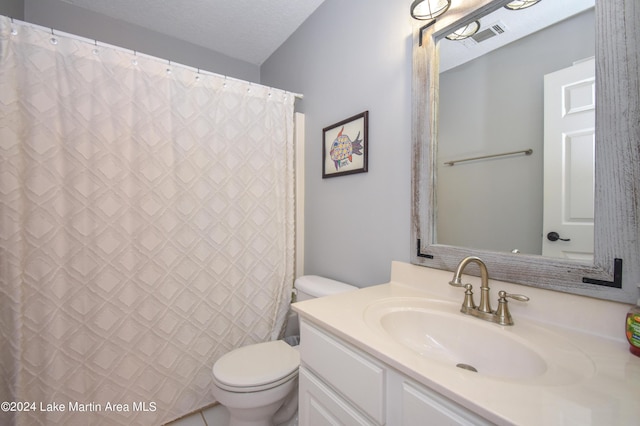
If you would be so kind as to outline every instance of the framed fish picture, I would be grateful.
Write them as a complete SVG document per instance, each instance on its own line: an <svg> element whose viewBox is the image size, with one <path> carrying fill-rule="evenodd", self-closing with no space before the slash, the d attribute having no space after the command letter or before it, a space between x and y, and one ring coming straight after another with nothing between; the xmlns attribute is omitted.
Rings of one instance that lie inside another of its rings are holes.
<svg viewBox="0 0 640 426"><path fill-rule="evenodd" d="M368 111L366 111L346 119L323 129L323 160L322 177L326 178L358 173L367 172L368 160Z"/></svg>

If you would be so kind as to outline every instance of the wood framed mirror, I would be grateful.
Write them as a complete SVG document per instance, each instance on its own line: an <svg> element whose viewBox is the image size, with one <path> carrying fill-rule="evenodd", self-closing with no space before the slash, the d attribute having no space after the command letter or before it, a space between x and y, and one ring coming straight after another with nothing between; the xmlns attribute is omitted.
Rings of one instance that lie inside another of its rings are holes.
<svg viewBox="0 0 640 426"><path fill-rule="evenodd" d="M412 137L413 154L412 177L412 263L428 267L453 271L461 259L467 256L479 256L487 264L491 278L538 287L628 303L636 303L640 281L640 74L640 28L630 24L640 22L640 9L633 5L634 0L609 1L595 0L595 87L597 98L595 116L594 250L592 260L579 260L467 247L460 245L441 244L437 240L436 216L449 213L438 211L438 197L436 191L437 175L439 83L439 40L464 25L473 22L505 5L509 0L476 0L463 2L454 0L448 12L431 25L426 22L415 21L413 38ZM481 209L482 205L473 205L468 208ZM465 223L465 227L473 227L475 223ZM476 192L488 189L477 187Z"/></svg>

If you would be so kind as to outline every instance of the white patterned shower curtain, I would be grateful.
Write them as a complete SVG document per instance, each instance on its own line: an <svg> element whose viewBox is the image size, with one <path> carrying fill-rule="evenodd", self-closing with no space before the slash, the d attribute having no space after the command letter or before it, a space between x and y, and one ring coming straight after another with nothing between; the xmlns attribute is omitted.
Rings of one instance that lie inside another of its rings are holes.
<svg viewBox="0 0 640 426"><path fill-rule="evenodd" d="M212 362L234 347L277 338L286 315L293 278L294 247L293 152L293 94L210 74L0 17L0 401L8 402L0 413L0 424L40 425L158 425L214 402L210 390Z"/></svg>

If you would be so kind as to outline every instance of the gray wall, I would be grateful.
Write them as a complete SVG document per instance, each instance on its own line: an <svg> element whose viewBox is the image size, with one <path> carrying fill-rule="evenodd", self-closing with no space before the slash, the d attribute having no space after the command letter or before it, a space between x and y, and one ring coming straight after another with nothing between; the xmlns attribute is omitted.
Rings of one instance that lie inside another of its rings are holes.
<svg viewBox="0 0 640 426"><path fill-rule="evenodd" d="M305 273L322 275L361 286L389 282L391 260L409 261L410 237L411 35L411 21L408 11L410 2L382 0L326 0L316 11L261 67L261 82L265 84L304 94L304 100L298 102L298 109L306 113L305 252ZM369 172L326 179L321 178L322 129L365 110L369 110Z"/></svg>
<svg viewBox="0 0 640 426"><path fill-rule="evenodd" d="M542 249L544 109L543 104L544 75L571 66L574 61L592 57L595 53L595 15L592 9L487 54L477 59L440 74L440 90L438 170L438 211L446 213L438 218L438 243L502 251L518 249L523 253L540 254ZM442 165L445 161L532 148L532 156L523 155L470 162L451 167ZM439 49L446 49L449 40L442 40Z"/></svg>
<svg viewBox="0 0 640 426"><path fill-rule="evenodd" d="M217 52L152 31L120 21L56 0L3 0L0 4L0 14L13 17L28 22L125 48L216 73L254 82L260 82L260 70L258 66L226 56ZM19 15L24 4L22 16Z"/></svg>
<svg viewBox="0 0 640 426"><path fill-rule="evenodd" d="M24 20L24 0L0 0L0 15L11 17L20 20Z"/></svg>

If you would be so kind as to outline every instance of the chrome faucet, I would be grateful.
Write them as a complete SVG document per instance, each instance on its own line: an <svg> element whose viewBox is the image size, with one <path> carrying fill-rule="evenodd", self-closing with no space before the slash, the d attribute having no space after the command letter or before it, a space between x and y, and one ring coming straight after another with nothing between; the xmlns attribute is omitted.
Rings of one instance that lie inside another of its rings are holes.
<svg viewBox="0 0 640 426"><path fill-rule="evenodd" d="M488 283L489 278L487 268L484 262L479 258L474 256L470 256L463 259L458 265L452 279L449 284L456 287L465 287L465 297L460 312L503 325L513 325L514 323L509 311L508 306L507 298L511 298L523 302L530 301L527 296L515 294L509 294L504 291L499 291L498 307L496 311L492 310L490 304L490 289ZM462 272L469 263L475 263L479 266L481 278L481 296L480 305L476 306L473 299L472 284L462 284Z"/></svg>

